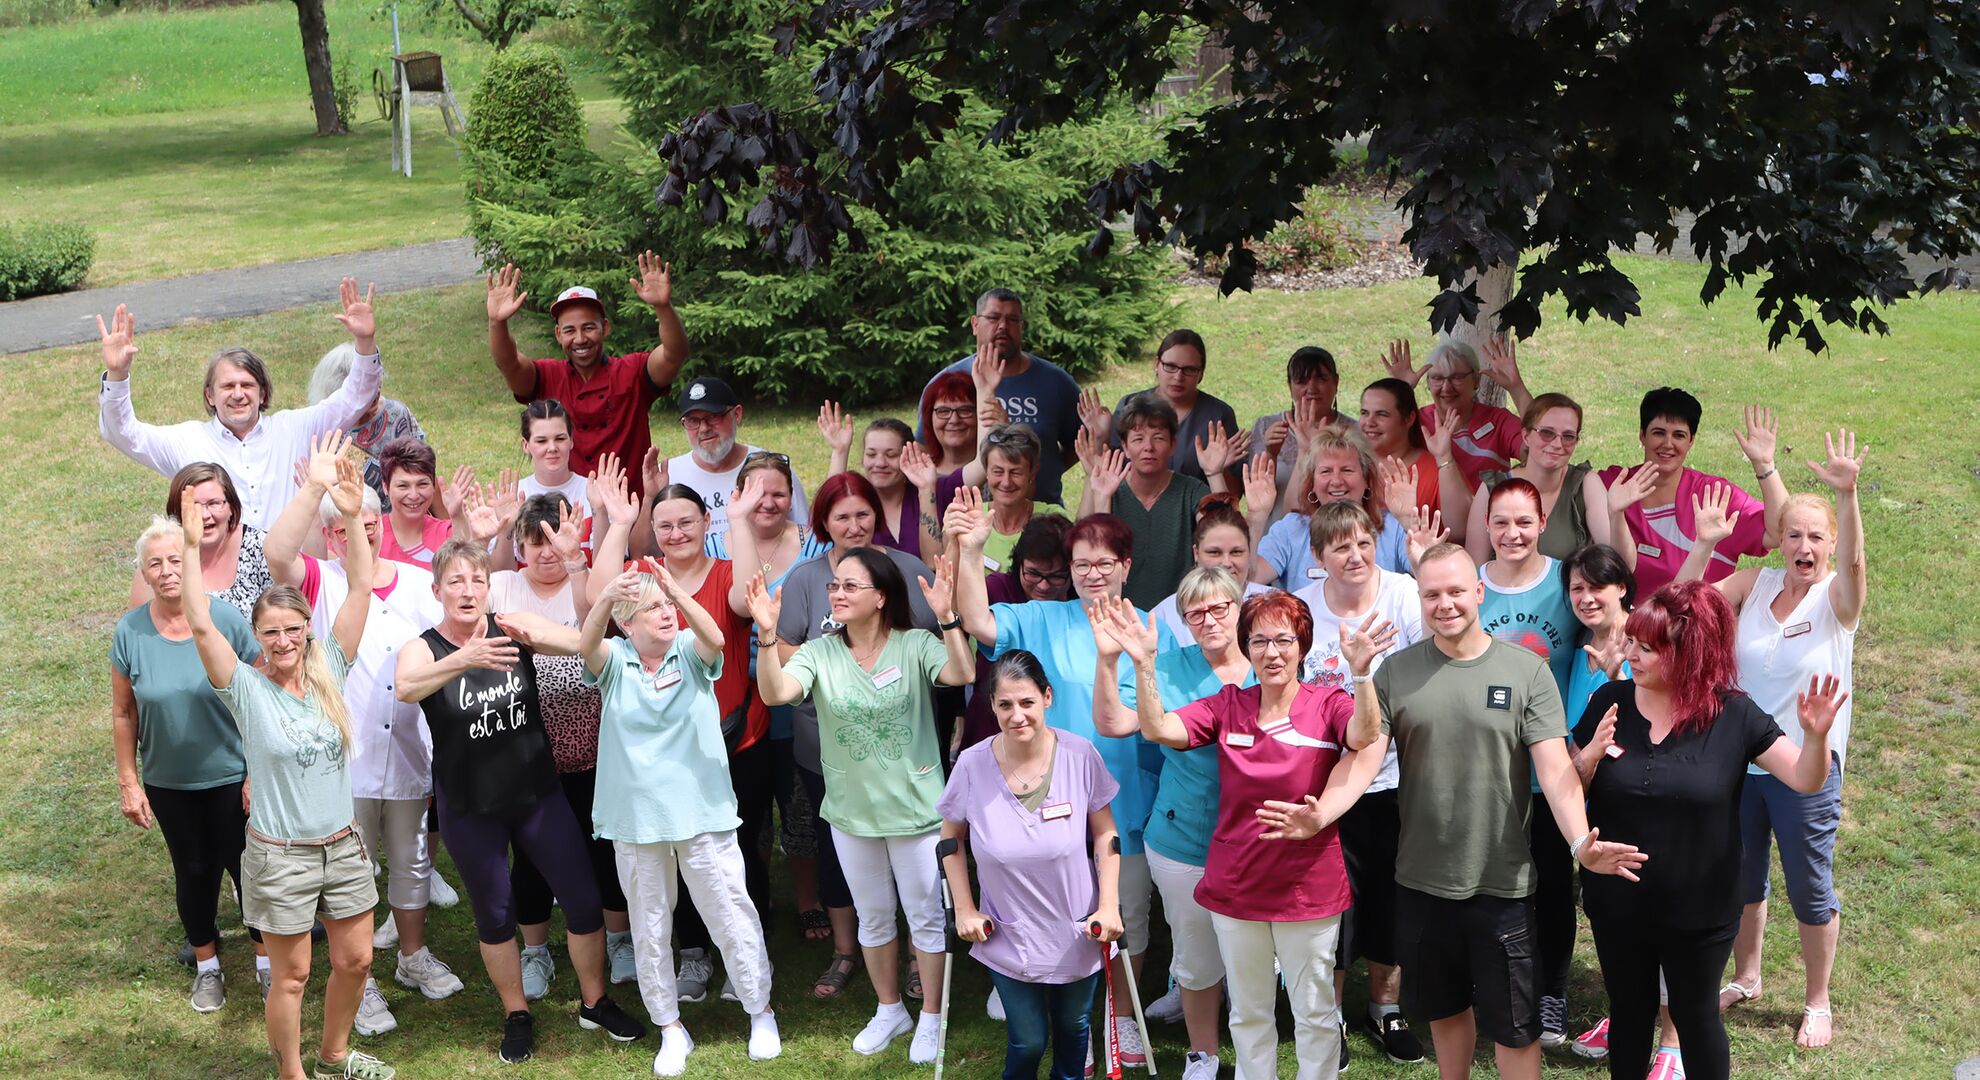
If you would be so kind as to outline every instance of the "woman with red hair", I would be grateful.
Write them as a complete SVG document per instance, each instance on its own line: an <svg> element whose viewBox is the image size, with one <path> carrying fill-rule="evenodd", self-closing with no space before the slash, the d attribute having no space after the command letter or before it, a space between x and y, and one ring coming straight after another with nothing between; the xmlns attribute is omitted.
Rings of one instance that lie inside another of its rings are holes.
<svg viewBox="0 0 1980 1080"><path fill-rule="evenodd" d="M1718 1004L1718 985L1733 947L1741 915L1741 794L1750 762L1800 792L1818 791L1830 773L1827 735L1846 696L1834 674L1812 678L1796 700L1803 742L1798 749L1769 715L1737 687L1734 607L1712 586L1692 581L1670 584L1635 609L1626 625L1630 679L1608 683L1593 694L1574 732L1577 764L1588 796L1588 822L1606 840L1633 845L1648 856L1635 881L1584 872L1581 885L1611 1006L1608 1058L1612 1080L1637 1080L1650 1062L1662 970L1674 1026L1684 1039L1684 1067L1694 1080L1721 1080L1729 1075L1729 1051Z"/></svg>

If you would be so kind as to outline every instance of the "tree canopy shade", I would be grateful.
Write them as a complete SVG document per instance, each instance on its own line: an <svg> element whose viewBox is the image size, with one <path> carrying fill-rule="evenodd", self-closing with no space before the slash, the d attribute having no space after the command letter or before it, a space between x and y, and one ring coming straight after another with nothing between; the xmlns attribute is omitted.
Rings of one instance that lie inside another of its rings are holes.
<svg viewBox="0 0 1980 1080"><path fill-rule="evenodd" d="M836 244L860 245L847 203L888 211L903 168L965 119L964 90L999 112L982 136L992 143L1090 116L1110 104L1150 99L1188 36L1209 33L1232 51L1232 97L1170 132L1159 157L1123 162L1088 195L1098 223L1088 251L1104 256L1123 220L1143 242L1175 242L1199 256L1227 255L1222 289L1250 288L1256 261L1244 245L1295 214L1304 189L1335 171L1339 141L1366 135L1370 164L1397 178L1408 246L1440 285L1429 319L1441 331L1479 317L1478 276L1518 266L1516 287L1497 315L1501 328L1526 337L1540 324L1543 301L1558 295L1571 315L1623 321L1640 312L1638 291L1609 255L1647 232L1662 251L1681 243L1677 214L1695 215L1688 243L1709 268L1701 299L1754 277L1770 346L1792 333L1819 352L1824 324L1888 332L1878 307L1965 279L1952 268L1913 278L1904 254L1941 266L1980 245L1980 5L1958 0L1785 0L1757 5L1697 0L1383 0L1379 2L1147 0L1074 5L1046 0L823 0L768 31L781 52L808 38L830 45L811 82L832 145L814 146L788 117L752 101L697 113L659 147L671 169L657 196L676 205L692 197L717 217L724 199L771 175L748 219L769 251L806 266L828 261Z"/></svg>

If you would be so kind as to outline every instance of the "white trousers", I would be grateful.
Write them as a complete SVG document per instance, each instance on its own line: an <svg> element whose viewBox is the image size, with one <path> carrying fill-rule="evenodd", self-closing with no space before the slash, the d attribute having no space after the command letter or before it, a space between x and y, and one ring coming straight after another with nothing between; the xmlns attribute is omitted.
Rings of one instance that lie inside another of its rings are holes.
<svg viewBox="0 0 1980 1080"><path fill-rule="evenodd" d="M873 838L850 836L834 826L832 830L833 844L853 900L858 922L858 941L863 948L877 948L897 939L896 910L905 911L912 947L923 952L938 953L944 951L944 922L935 852L940 837L939 830L906 837Z"/></svg>
<svg viewBox="0 0 1980 1080"><path fill-rule="evenodd" d="M1277 1080L1276 979L1272 964L1276 958L1290 998L1295 1025L1297 1080L1333 1080L1338 1074L1340 1040L1332 970L1339 939L1340 917L1294 922L1267 922L1235 919L1213 912L1211 916L1227 976L1230 1005L1229 1023L1234 1051L1237 1080Z"/></svg>
<svg viewBox="0 0 1980 1080"><path fill-rule="evenodd" d="M1145 854L1155 888L1160 891L1172 940L1171 973L1181 988L1192 991L1212 989L1225 977L1225 970L1211 913L1195 901L1194 892L1204 873L1204 868L1170 859L1151 848Z"/></svg>
<svg viewBox="0 0 1980 1080"><path fill-rule="evenodd" d="M354 803L354 822L368 850L385 855L387 874L387 900L391 908L405 910L425 909L429 903L431 861L426 840L427 803L425 799L385 799L355 798Z"/></svg>
<svg viewBox="0 0 1980 1080"><path fill-rule="evenodd" d="M1118 893L1123 923L1123 935L1119 943L1120 951L1126 956L1139 956L1149 947L1154 887L1148 854L1122 855L1120 861Z"/></svg>
<svg viewBox="0 0 1980 1080"><path fill-rule="evenodd" d="M671 942L678 881L682 880L724 961L726 975L732 981L745 1012L754 1016L770 1007L771 969L760 919L746 889L743 856L734 830L698 835L686 841L637 844L615 841L613 847L621 885L626 897L640 992L653 1024L664 1027L679 1020L674 954Z"/></svg>

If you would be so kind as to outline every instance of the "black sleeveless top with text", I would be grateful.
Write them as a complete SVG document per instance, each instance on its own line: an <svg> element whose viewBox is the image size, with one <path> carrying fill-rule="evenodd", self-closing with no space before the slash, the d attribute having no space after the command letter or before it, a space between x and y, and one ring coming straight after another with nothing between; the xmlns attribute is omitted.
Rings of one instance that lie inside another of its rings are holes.
<svg viewBox="0 0 1980 1080"><path fill-rule="evenodd" d="M494 815L526 810L560 784L541 716L531 651L518 645L522 656L512 671L504 672L476 667L451 681L419 702L432 737L434 785L449 812ZM420 634L439 661L459 650L435 628ZM484 633L494 636L502 634L490 616Z"/></svg>

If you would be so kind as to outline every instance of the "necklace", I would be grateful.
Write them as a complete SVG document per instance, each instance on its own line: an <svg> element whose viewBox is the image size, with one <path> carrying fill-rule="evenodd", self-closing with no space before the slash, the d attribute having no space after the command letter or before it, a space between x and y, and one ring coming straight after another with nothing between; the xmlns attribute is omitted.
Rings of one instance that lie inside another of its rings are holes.
<svg viewBox="0 0 1980 1080"><path fill-rule="evenodd" d="M851 649L856 663L863 668L873 662L884 648L887 643L889 635L883 634L870 650L863 654L858 648ZM848 643L850 647L850 638L848 634Z"/></svg>
<svg viewBox="0 0 1980 1080"><path fill-rule="evenodd" d="M1001 733L997 738L997 759L1002 770L1006 773L1007 781L1017 795L1027 794L1035 789L1043 781L1045 774L1042 770L1037 775L1027 779L1008 758L1008 746L1004 744ZM1047 749L1045 760L1049 763L1051 750Z"/></svg>

